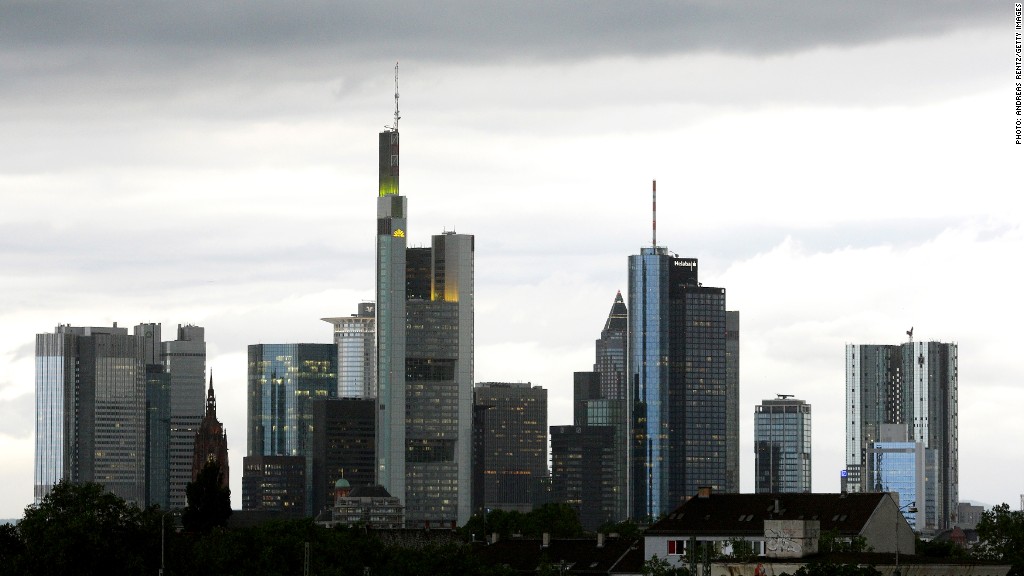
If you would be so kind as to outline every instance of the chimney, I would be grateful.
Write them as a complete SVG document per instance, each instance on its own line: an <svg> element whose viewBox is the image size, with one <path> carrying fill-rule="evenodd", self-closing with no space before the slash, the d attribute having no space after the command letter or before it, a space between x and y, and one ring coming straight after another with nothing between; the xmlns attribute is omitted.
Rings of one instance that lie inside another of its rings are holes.
<svg viewBox="0 0 1024 576"><path fill-rule="evenodd" d="M550 533L546 532L545 531L542 535L542 548L546 548L550 546Z"/></svg>
<svg viewBox="0 0 1024 576"><path fill-rule="evenodd" d="M597 548L603 548L605 543L605 535L602 531L597 534Z"/></svg>

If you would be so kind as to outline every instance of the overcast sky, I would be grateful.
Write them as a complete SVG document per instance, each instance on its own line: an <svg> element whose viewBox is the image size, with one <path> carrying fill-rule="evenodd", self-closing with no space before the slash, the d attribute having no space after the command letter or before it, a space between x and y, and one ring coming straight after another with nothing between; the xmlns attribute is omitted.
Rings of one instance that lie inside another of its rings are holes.
<svg viewBox="0 0 1024 576"><path fill-rule="evenodd" d="M331 327L319 318L353 314L359 301L373 299L377 133L393 120L393 64L401 62L402 193L409 198L409 245L423 245L445 229L476 235L476 381L529 381L549 389L549 425L571 423L572 372L591 369L595 342L617 290L626 291L627 257L650 243L650 181L658 179L658 242L681 256L697 257L703 285L726 287L728 308L741 311L741 488L753 491L753 405L780 392L813 404L813 490L838 492L843 459L843 364L845 343L900 343L913 325L915 338L960 344L960 498L1017 506L1024 476L1024 369L1019 360L1023 315L1016 281L1024 245L1020 196L1024 151L1014 144L1013 2L514 2L216 2L0 2L0 455L0 518L20 517L32 498L34 446L34 336L62 323L91 326L162 321L167 338L179 322L205 326L221 417L228 429L234 506L239 508L245 439L246 345L259 343L331 341Z"/></svg>

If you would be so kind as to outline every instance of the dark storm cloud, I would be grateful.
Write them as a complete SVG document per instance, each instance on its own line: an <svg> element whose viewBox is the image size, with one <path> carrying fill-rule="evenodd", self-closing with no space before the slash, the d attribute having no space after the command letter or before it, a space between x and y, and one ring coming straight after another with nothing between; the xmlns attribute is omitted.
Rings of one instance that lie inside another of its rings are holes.
<svg viewBox="0 0 1024 576"><path fill-rule="evenodd" d="M7 72L19 70L26 76L85 73L97 67L109 74L125 69L205 69L222 73L217 61L274 60L294 73L354 60L404 58L450 62L486 62L517 59L574 60L606 56L644 56L700 51L770 55L826 46L869 43L907 36L931 35L998 22L1003 8L997 3L929 2L712 2L706 1L629 3L608 0L589 2L514 2L486 3L462 1L385 3L367 2L223 2L201 3L147 2L25 2L6 6L0 19L0 61ZM260 68L243 66L233 73L258 73Z"/></svg>

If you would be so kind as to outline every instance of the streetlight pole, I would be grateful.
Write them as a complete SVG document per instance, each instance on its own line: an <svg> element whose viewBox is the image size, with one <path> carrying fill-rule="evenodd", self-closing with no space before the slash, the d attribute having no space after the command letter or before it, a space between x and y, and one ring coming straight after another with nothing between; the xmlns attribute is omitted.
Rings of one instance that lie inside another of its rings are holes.
<svg viewBox="0 0 1024 576"><path fill-rule="evenodd" d="M895 563L894 576L900 576L899 561L899 552L900 544L899 527L900 525L899 520L904 518L902 514L904 509L909 513L916 513L917 509L914 502L910 502L909 504L898 508L898 512L896 517L895 538Z"/></svg>

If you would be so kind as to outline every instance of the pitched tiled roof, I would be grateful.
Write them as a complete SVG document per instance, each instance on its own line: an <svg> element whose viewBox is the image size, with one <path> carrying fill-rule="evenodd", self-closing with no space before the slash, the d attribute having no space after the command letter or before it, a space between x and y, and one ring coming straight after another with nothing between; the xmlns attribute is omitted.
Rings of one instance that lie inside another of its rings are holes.
<svg viewBox="0 0 1024 576"><path fill-rule="evenodd" d="M780 494L712 494L706 497L693 497L647 529L647 534L721 535L750 536L763 535L763 520L818 520L822 531L836 530L843 535L855 535L861 532L868 520L883 498L890 498L888 493L825 494L796 493Z"/></svg>

